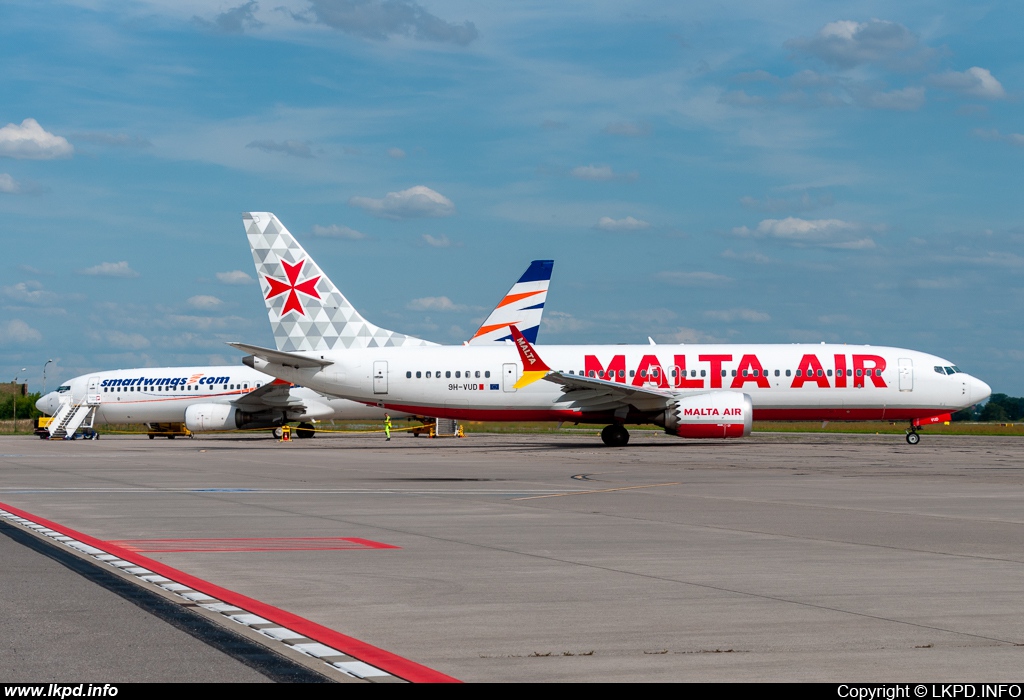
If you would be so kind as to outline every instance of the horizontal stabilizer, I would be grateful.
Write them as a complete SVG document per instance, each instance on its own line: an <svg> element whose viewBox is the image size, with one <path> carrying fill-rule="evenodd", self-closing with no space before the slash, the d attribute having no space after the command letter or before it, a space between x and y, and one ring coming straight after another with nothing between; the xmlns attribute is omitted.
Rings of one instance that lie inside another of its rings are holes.
<svg viewBox="0 0 1024 700"><path fill-rule="evenodd" d="M230 342L226 344L270 363L298 369L307 368L322 368L334 364L332 361L276 350L235 342Z"/></svg>

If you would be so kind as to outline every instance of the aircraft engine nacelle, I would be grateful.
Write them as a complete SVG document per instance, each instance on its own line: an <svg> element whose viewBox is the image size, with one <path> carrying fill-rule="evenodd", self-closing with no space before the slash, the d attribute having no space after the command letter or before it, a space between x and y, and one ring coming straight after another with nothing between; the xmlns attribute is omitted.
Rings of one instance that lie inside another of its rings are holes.
<svg viewBox="0 0 1024 700"><path fill-rule="evenodd" d="M195 432L218 430L236 430L244 423L243 414L230 404L212 404L198 404L187 407L185 414L185 424L188 430Z"/></svg>
<svg viewBox="0 0 1024 700"><path fill-rule="evenodd" d="M716 391L703 394L681 397L673 401L666 410L664 416L664 427L667 433L686 438L733 438L746 437L751 433L753 409L750 396L744 393L731 391Z"/></svg>

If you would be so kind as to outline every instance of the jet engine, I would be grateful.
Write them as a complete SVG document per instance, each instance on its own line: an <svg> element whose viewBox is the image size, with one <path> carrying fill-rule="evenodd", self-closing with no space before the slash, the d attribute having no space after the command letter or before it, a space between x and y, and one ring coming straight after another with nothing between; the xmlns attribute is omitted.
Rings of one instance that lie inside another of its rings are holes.
<svg viewBox="0 0 1024 700"><path fill-rule="evenodd" d="M753 411L751 397L745 393L730 391L716 391L707 393L680 397L673 400L665 410L662 424L667 433L686 438L736 438L748 436L751 432Z"/></svg>
<svg viewBox="0 0 1024 700"><path fill-rule="evenodd" d="M185 413L185 425L190 431L197 432L217 430L234 430L240 428L245 422L242 412L237 411L235 407L229 404L197 404L187 407Z"/></svg>

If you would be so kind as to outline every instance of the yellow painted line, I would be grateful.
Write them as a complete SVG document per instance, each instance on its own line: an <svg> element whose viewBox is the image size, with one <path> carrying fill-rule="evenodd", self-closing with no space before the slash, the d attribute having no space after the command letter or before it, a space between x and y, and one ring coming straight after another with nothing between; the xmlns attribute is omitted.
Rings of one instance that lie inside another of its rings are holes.
<svg viewBox="0 0 1024 700"><path fill-rule="evenodd" d="M567 496L602 493L638 489L642 489L681 484L681 482L668 482L659 484L645 485L595 490L579 491L537 496L515 498L510 500L527 500Z"/></svg>

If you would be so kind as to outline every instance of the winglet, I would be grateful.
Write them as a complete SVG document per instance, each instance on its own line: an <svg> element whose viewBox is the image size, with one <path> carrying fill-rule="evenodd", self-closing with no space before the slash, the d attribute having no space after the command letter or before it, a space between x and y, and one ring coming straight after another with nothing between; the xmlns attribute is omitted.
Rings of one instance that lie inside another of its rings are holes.
<svg viewBox="0 0 1024 700"><path fill-rule="evenodd" d="M551 371L536 352L534 348L514 324L508 328L512 331L513 341L517 348L523 363L523 374L513 387L517 389L523 388L541 379Z"/></svg>

